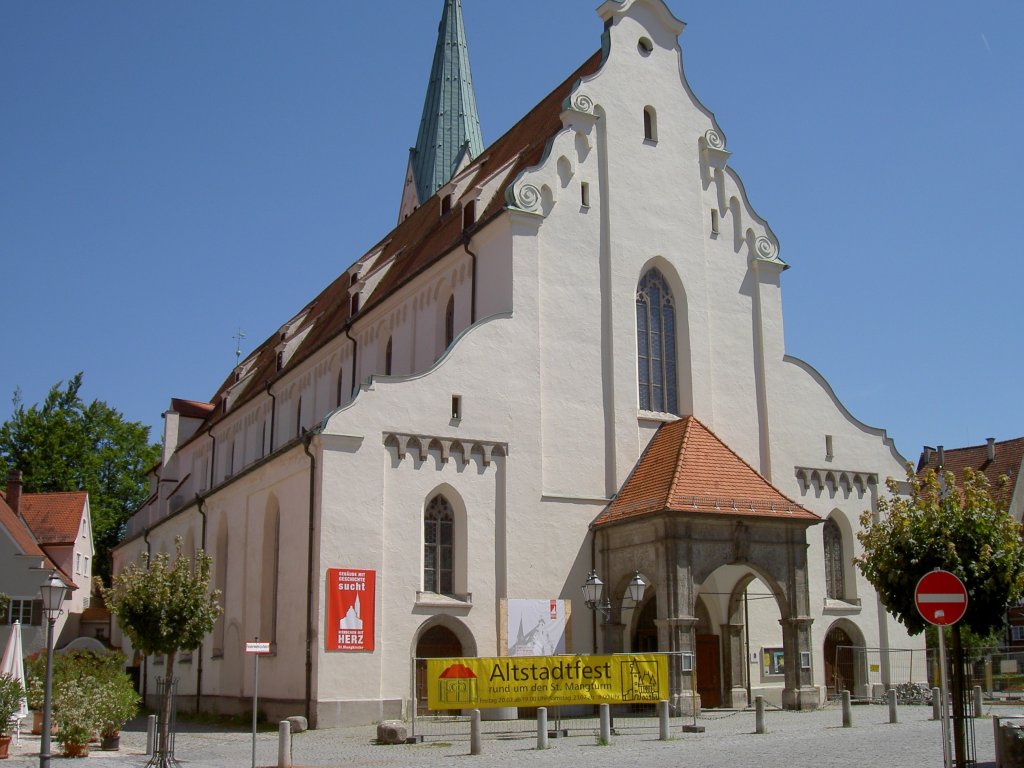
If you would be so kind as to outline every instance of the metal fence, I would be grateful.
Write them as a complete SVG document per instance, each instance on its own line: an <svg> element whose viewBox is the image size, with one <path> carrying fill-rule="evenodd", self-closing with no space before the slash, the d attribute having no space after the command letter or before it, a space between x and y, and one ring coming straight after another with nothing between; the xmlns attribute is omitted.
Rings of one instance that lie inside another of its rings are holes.
<svg viewBox="0 0 1024 768"><path fill-rule="evenodd" d="M881 700L889 688L896 688L902 700L910 697L911 692L920 693L918 684L922 683L928 666L926 654L922 651L910 649L888 649L846 645L836 646L834 659L830 659L826 665L827 685L830 698L837 698L843 690L849 690L855 700Z"/></svg>

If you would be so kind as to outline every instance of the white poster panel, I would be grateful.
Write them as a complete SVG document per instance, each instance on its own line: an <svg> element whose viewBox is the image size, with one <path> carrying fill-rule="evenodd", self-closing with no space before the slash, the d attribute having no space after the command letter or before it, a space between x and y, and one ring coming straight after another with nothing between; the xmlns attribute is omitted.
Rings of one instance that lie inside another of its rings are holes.
<svg viewBox="0 0 1024 768"><path fill-rule="evenodd" d="M566 654L567 601L555 599L508 599L506 603L507 607L507 639L509 656L536 656Z"/></svg>

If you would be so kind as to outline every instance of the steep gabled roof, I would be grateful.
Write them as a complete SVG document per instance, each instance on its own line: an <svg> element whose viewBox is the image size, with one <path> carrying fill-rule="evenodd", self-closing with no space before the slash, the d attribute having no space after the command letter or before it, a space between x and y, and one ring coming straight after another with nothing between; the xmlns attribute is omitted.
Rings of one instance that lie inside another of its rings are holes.
<svg viewBox="0 0 1024 768"><path fill-rule="evenodd" d="M24 521L13 512L6 502L5 498L0 495L0 524L23 553L30 556L45 558L46 556Z"/></svg>
<svg viewBox="0 0 1024 768"><path fill-rule="evenodd" d="M962 478L964 469L969 467L984 474L990 484L992 497L1003 509L1008 509L1012 499L1014 490L1019 479L1024 453L1024 436L1004 441L994 443L994 459L988 460L988 444L960 448L944 449L944 469L952 472L958 481ZM926 469L939 470L939 456L936 450L928 449L921 453L917 470L919 474ZM1004 475L1010 481L1004 485L1000 482Z"/></svg>
<svg viewBox="0 0 1024 768"><path fill-rule="evenodd" d="M277 350L282 340L279 333L273 334L246 358L244 380L239 383L233 370L211 399L213 406L206 418L206 424L218 423L226 414L221 404L227 393L235 388L232 408L236 408L265 391L267 382L272 382L307 359L325 344L339 336L358 318L377 306L423 271L459 247L466 237L457 203L444 217L440 213L440 203L428 201L414 211L352 266L365 264L367 273L384 271L370 295L364 297L358 315L350 315L349 291L351 266L296 315L303 319L288 330L290 336L304 336L281 370L277 368ZM563 103L579 80L597 71L602 61L602 54L599 50L558 86L533 109L459 174L459 178L469 180L465 186L466 194L473 194L476 187L489 179L501 177L500 188L477 214L477 227L500 214L505 207L505 190L522 171L540 162L548 142L562 127Z"/></svg>
<svg viewBox="0 0 1024 768"><path fill-rule="evenodd" d="M661 425L617 497L593 522L595 527L664 512L707 514L794 520L810 523L820 522L818 516L802 507L773 486L693 416Z"/></svg>
<svg viewBox="0 0 1024 768"><path fill-rule="evenodd" d="M19 505L19 512L33 533L40 545L73 545L77 540L88 496L85 492L22 494Z"/></svg>

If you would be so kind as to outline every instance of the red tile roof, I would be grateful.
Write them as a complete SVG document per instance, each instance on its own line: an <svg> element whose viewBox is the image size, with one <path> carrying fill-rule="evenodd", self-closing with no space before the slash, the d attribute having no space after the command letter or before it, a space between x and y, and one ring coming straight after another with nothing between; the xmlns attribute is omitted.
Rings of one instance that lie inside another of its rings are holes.
<svg viewBox="0 0 1024 768"><path fill-rule="evenodd" d="M215 408L214 404L177 398L172 398L171 403L171 410L186 418L192 418L205 419Z"/></svg>
<svg viewBox="0 0 1024 768"><path fill-rule="evenodd" d="M989 462L987 444L962 448L944 449L944 469L953 472L958 481L962 477L964 469L968 467L981 472L986 476L991 487L991 494L995 502L1007 510L1012 499L1014 489L1018 481L1022 462L1024 458L1024 437L994 443L995 459ZM938 470L938 451L929 450L922 452L918 465L918 474L928 468ZM1000 482L1004 475L1010 480L1005 486Z"/></svg>
<svg viewBox="0 0 1024 768"><path fill-rule="evenodd" d="M419 207L353 265L369 262L375 256L372 267L362 278L379 269L387 269L369 296L364 296L358 317L379 304L418 274L450 253L463 243L461 207L453 201L451 212L442 217L436 196ZM472 180L465 186L465 193L472 196L476 186L497 175L504 179L501 189L489 201L485 210L477 212L477 227L499 213L505 208L505 189L524 170L540 162L548 141L562 128L561 116L564 102L580 79L597 71L603 59L599 50L507 132L489 147L459 175ZM289 330L289 337L306 332L305 337L289 358L284 371L293 368L323 346L343 333L353 320L349 313L350 267L304 308L302 321ZM247 381L234 399L235 408L265 391L266 384L283 374L277 368L277 349L283 338L275 332L248 357L245 375ZM239 384L233 370L211 399L212 405L174 399L173 403L190 402L210 409L203 417L208 424L216 423L226 415L220 403L229 390Z"/></svg>
<svg viewBox="0 0 1024 768"><path fill-rule="evenodd" d="M0 524L8 533L22 552L29 556L46 557L25 522L14 513L6 502L5 498L0 497Z"/></svg>
<svg viewBox="0 0 1024 768"><path fill-rule="evenodd" d="M790 499L772 485L693 416L661 426L614 501L593 521L595 527L666 511L673 512L795 520L811 523L819 522L820 518Z"/></svg>
<svg viewBox="0 0 1024 768"><path fill-rule="evenodd" d="M72 545L77 540L88 494L84 492L22 494L19 506L19 511L40 545Z"/></svg>

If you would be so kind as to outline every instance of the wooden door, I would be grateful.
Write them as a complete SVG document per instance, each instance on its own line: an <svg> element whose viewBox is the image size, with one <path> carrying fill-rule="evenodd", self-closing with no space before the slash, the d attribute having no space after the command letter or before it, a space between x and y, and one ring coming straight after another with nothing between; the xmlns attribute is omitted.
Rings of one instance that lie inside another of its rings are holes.
<svg viewBox="0 0 1024 768"><path fill-rule="evenodd" d="M721 685L720 652L719 638L715 635L698 635L696 637L696 667L697 691L701 698L701 706L705 708L715 708L721 706Z"/></svg>

